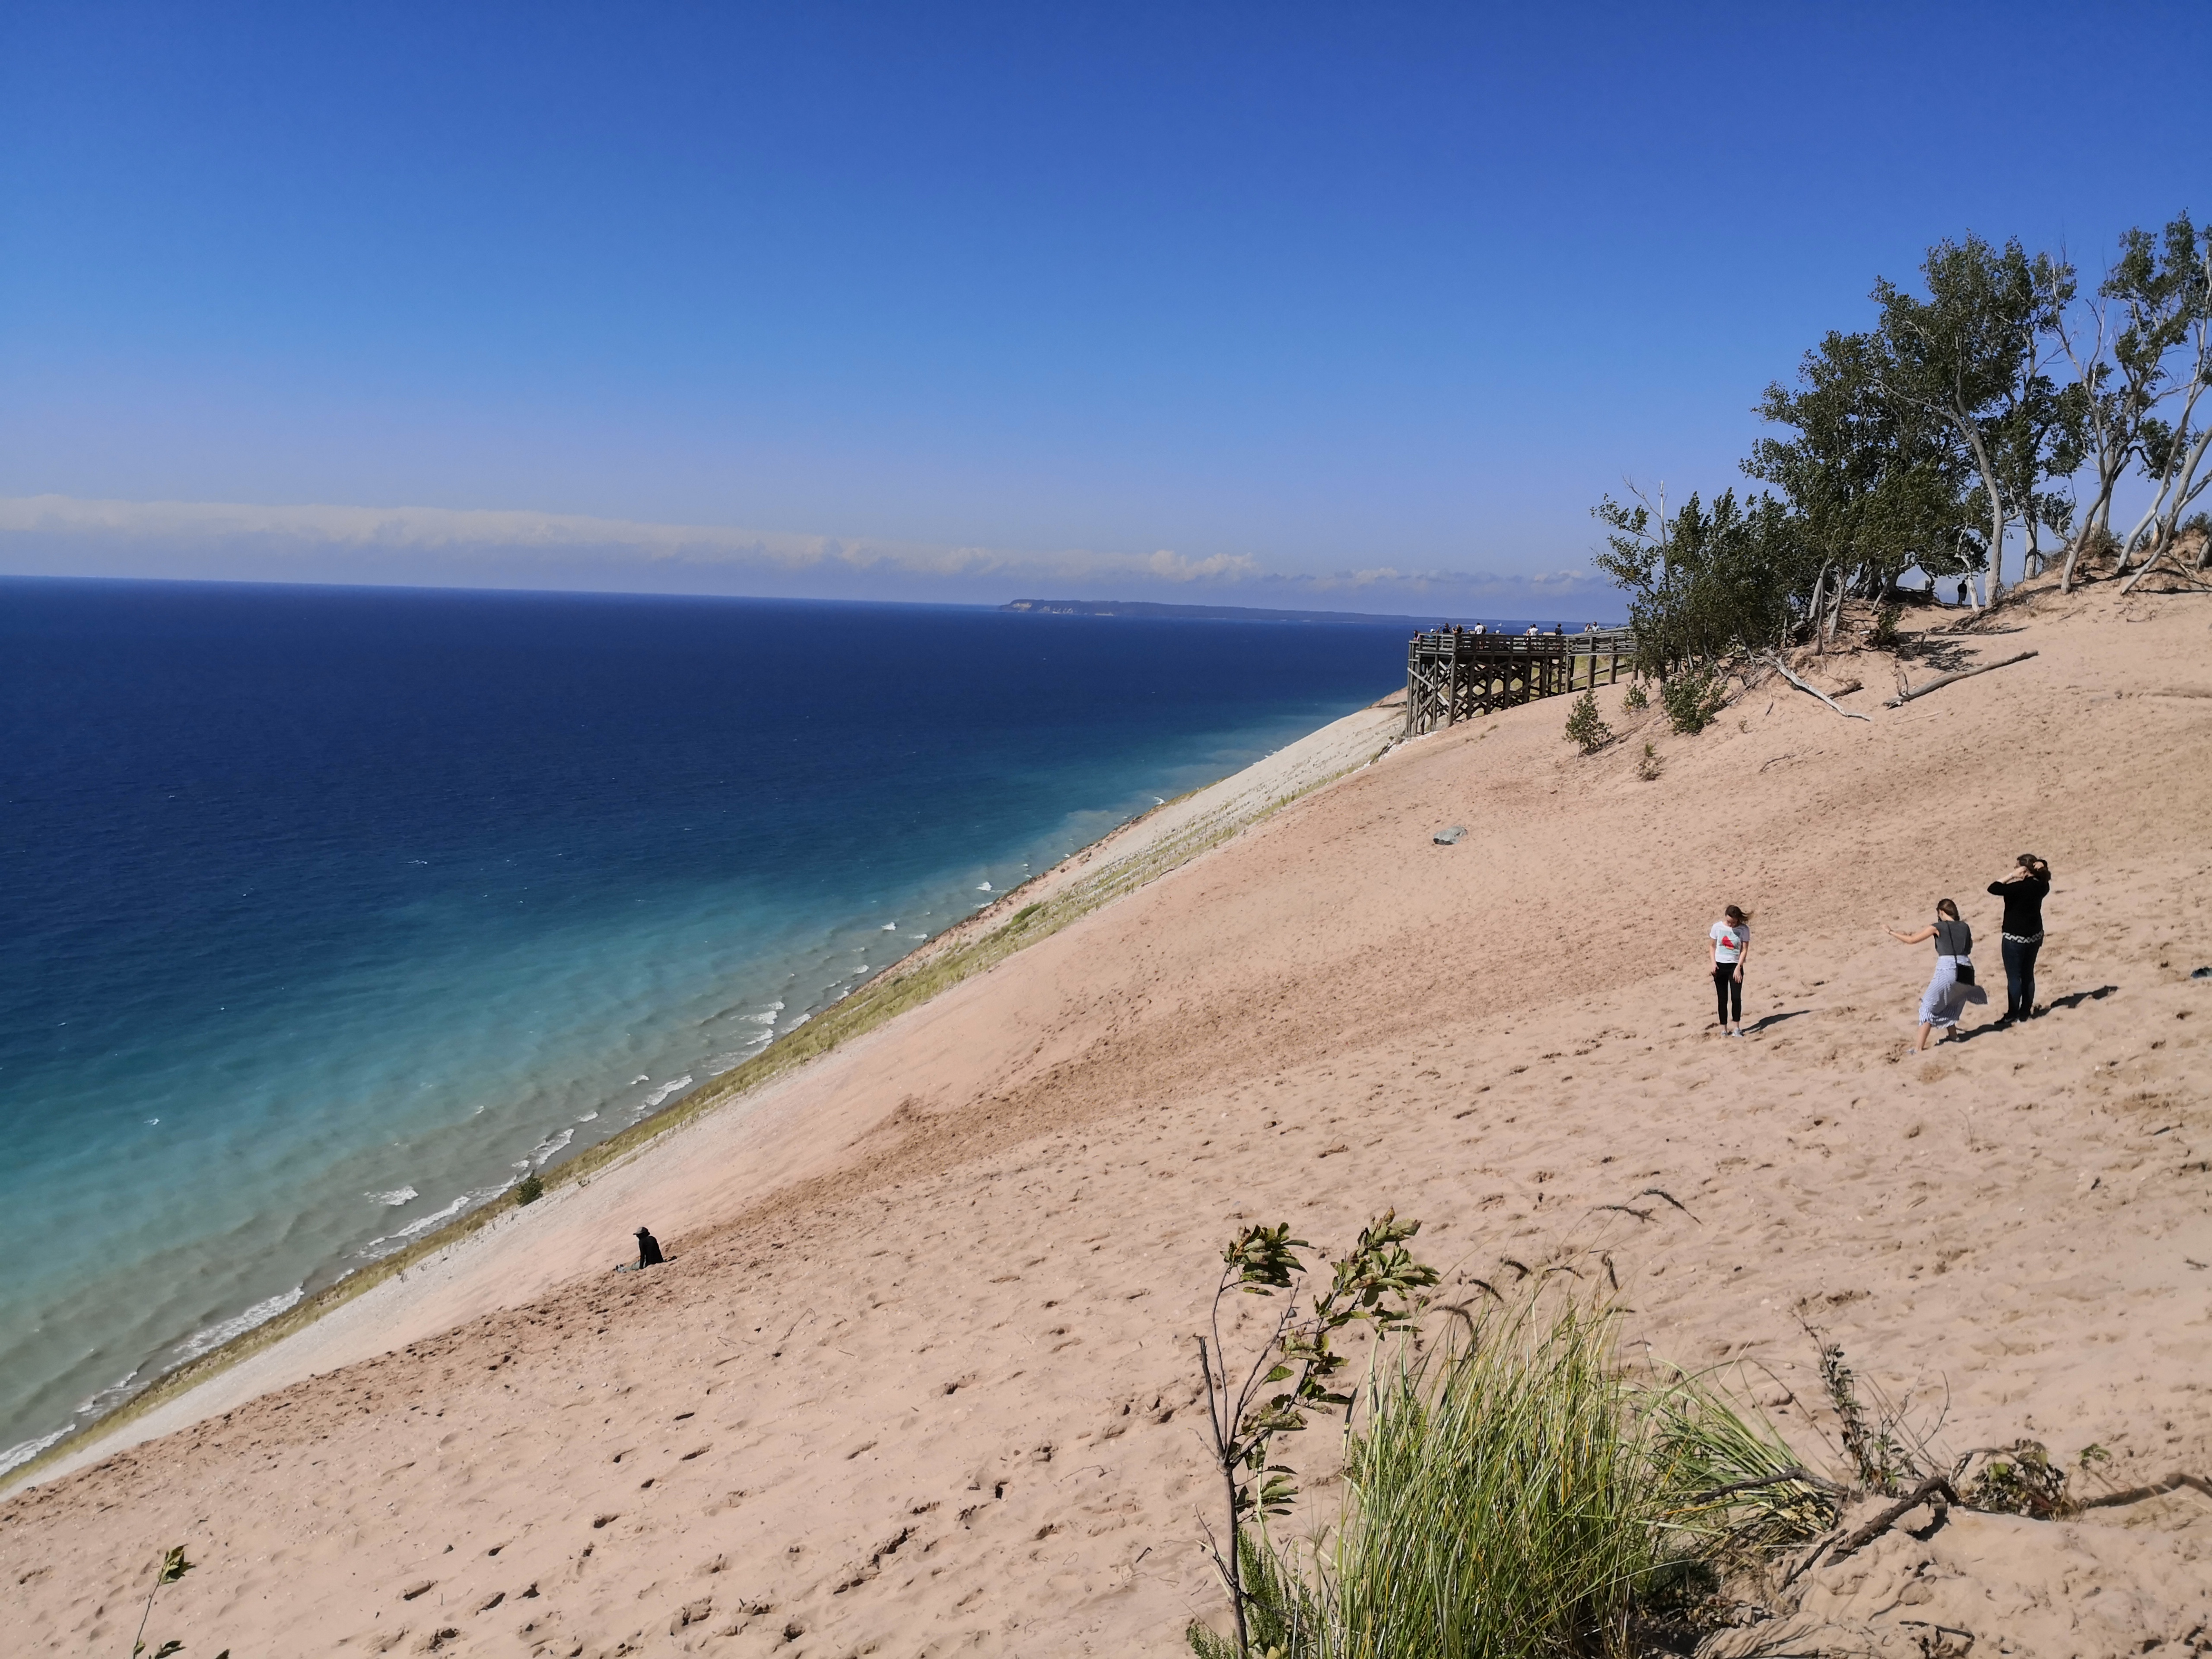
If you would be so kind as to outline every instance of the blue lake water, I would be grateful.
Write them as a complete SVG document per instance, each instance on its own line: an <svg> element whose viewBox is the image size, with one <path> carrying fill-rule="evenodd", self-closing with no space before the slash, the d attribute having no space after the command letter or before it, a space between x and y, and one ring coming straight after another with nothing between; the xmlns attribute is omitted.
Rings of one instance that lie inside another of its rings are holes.
<svg viewBox="0 0 2212 1659"><path fill-rule="evenodd" d="M1153 803L1225 775L1402 682L1402 624L1304 625L1035 617L969 607L21 580L0 581L0 1468L98 1414L154 1376L729 1067L981 903Z"/></svg>

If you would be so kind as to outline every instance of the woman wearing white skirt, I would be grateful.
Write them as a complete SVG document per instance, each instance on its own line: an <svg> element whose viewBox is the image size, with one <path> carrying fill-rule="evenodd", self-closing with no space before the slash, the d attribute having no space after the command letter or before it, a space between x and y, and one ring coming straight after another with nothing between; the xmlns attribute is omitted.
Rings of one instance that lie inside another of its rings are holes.
<svg viewBox="0 0 2212 1659"><path fill-rule="evenodd" d="M1975 983L1971 929L1961 919L1955 902L1947 898L1938 902L1935 923L1909 935L1887 929L1893 938L1909 945L1934 939L1936 953L1936 968L1920 1000L1917 1048L1928 1048L1934 1030L1954 1029L1966 1006L1987 1002L1987 994Z"/></svg>

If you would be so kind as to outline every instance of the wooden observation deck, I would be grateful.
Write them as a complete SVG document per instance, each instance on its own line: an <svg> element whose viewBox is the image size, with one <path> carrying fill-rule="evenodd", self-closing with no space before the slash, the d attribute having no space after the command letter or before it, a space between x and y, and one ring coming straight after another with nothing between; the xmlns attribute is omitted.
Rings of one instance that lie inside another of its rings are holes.
<svg viewBox="0 0 2212 1659"><path fill-rule="evenodd" d="M1408 646L1406 737L1412 738L1502 708L1616 682L1621 666L1632 660L1633 641L1630 629L1588 629L1580 633L1490 633L1455 628L1416 635Z"/></svg>

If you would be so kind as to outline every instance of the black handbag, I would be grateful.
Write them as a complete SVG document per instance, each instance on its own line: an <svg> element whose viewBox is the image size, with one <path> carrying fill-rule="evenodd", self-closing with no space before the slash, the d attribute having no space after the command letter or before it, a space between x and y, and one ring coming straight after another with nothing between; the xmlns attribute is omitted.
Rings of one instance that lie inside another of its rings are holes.
<svg viewBox="0 0 2212 1659"><path fill-rule="evenodd" d="M1957 982L1971 988L1976 985L1974 965L1969 961L1960 961L1954 963L1954 969Z"/></svg>

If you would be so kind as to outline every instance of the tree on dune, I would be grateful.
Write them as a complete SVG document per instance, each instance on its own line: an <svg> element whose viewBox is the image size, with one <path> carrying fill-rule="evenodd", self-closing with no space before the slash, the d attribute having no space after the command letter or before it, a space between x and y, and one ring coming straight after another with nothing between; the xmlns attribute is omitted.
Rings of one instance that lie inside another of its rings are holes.
<svg viewBox="0 0 2212 1659"><path fill-rule="evenodd" d="M1933 416L1963 453L1982 485L1988 516L1982 547L1992 600L2003 590L2002 547L2008 524L2050 500L2037 486L2072 453L2071 409L2043 368L2042 341L2055 335L2059 316L2074 295L2071 269L2047 254L2028 254L2015 238L1999 250L1971 232L1960 242L1943 241L1929 251L1921 267L1929 297L1921 299L1879 277L1872 295L1881 312L1876 327L1875 374L1886 397Z"/></svg>

